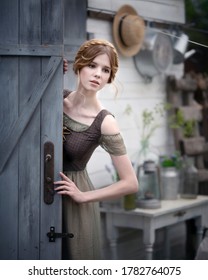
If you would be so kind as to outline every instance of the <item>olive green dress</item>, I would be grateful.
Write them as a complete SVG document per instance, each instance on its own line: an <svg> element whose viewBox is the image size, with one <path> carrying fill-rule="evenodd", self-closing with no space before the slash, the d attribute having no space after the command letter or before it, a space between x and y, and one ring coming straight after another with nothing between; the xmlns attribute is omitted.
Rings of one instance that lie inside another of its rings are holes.
<svg viewBox="0 0 208 280"><path fill-rule="evenodd" d="M93 190L94 188L87 173L86 166L94 150L100 145L109 153L118 156L126 153L126 149L124 145L122 137L120 133L115 135L101 135L101 124L106 115L111 114L106 110L101 110L95 118L92 124L89 126L82 124L72 119L64 113L63 120L63 166L64 172L71 180L75 182L76 186L83 192ZM63 196L63 227L64 232L69 232L74 234L74 238L67 238L63 243L63 259L86 260L98 260L102 258L101 249L100 217L99 208L99 204L95 202L79 204L75 202L68 196Z"/></svg>

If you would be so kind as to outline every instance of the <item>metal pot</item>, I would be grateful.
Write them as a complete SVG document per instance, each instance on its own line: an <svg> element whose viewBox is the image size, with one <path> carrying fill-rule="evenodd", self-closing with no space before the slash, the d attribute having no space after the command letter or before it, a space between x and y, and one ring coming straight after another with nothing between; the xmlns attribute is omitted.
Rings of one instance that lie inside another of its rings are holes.
<svg viewBox="0 0 208 280"><path fill-rule="evenodd" d="M147 29L144 40L142 49L140 51L134 58L135 66L138 72L143 76L148 77L152 77L158 74L166 72L168 68L172 65L173 59L173 49L171 37L167 35L162 33L157 30L153 29Z"/></svg>

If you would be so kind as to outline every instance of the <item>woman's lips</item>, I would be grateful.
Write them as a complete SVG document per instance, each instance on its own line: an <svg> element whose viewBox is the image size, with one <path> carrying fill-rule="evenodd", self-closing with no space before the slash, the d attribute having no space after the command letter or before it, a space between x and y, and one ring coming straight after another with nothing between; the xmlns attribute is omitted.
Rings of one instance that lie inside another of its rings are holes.
<svg viewBox="0 0 208 280"><path fill-rule="evenodd" d="M97 85L100 85L98 81L94 80L91 80L90 82Z"/></svg>

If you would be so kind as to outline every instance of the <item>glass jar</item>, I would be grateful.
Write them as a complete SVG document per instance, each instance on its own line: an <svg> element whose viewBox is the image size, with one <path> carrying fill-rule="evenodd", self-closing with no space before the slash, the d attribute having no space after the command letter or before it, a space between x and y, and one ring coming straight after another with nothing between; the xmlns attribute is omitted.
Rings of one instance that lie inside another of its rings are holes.
<svg viewBox="0 0 208 280"><path fill-rule="evenodd" d="M184 180L181 192L181 198L197 198L198 192L198 171L196 167L194 165L194 160L191 158L186 157L184 160L183 181Z"/></svg>
<svg viewBox="0 0 208 280"><path fill-rule="evenodd" d="M134 194L129 194L124 196L123 205L123 206L125 210L132 210L136 208L136 194L132 193Z"/></svg>

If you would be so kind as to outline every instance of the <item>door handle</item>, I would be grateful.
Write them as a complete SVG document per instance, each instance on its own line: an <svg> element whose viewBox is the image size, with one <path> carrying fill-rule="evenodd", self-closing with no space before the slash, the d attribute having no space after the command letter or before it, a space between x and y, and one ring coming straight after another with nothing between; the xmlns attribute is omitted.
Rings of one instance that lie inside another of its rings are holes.
<svg viewBox="0 0 208 280"><path fill-rule="evenodd" d="M44 147L44 202L47 204L52 204L54 200L54 145L52 142L48 141L49 142L45 142Z"/></svg>

